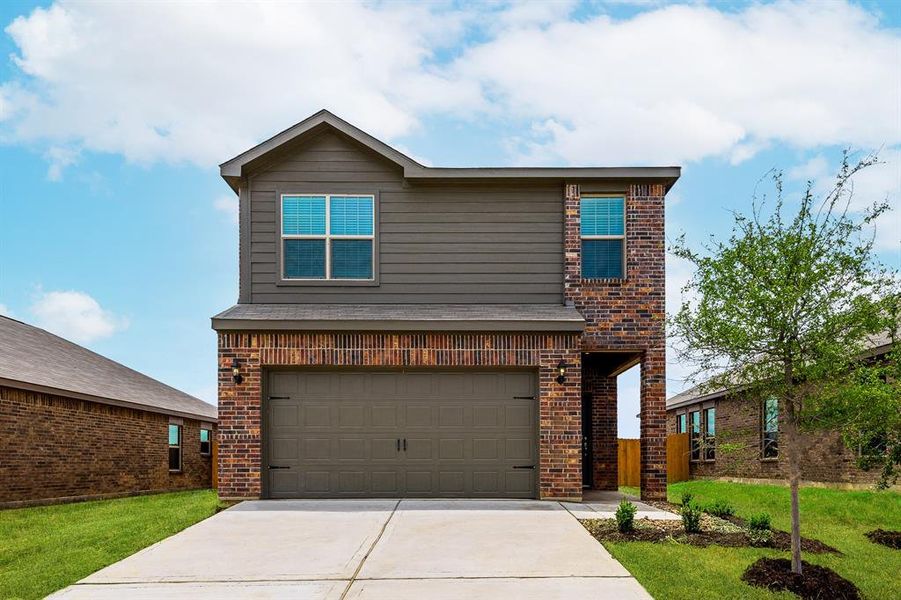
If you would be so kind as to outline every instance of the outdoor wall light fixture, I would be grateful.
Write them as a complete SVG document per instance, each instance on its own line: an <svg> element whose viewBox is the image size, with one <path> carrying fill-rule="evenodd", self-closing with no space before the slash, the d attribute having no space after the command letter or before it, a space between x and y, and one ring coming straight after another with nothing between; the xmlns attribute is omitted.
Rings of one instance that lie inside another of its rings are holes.
<svg viewBox="0 0 901 600"><path fill-rule="evenodd" d="M558 373L556 380L558 384L563 384L565 380L566 369L568 365L562 360L558 364L556 368Z"/></svg>
<svg viewBox="0 0 901 600"><path fill-rule="evenodd" d="M234 383L239 384L243 383L243 377L240 372L240 363L238 358L233 358L232 363L232 376Z"/></svg>

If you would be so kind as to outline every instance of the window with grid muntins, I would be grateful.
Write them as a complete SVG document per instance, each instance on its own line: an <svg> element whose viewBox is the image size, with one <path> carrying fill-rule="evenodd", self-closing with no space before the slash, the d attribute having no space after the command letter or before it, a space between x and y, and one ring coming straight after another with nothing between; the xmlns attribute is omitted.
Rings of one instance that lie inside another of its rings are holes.
<svg viewBox="0 0 901 600"><path fill-rule="evenodd" d="M374 269L374 197L365 195L327 195L283 195L281 199L282 205L282 277L287 280L372 280Z"/></svg>
<svg viewBox="0 0 901 600"><path fill-rule="evenodd" d="M580 223L582 267L582 278L587 279L610 279L623 278L625 273L625 197L583 196L580 205Z"/></svg>

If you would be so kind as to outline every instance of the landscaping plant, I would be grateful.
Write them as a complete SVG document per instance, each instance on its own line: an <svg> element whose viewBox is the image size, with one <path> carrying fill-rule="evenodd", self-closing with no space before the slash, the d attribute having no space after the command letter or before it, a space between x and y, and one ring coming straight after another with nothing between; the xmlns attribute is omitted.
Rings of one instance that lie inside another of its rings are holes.
<svg viewBox="0 0 901 600"><path fill-rule="evenodd" d="M749 214L735 214L732 235L726 240L711 240L700 252L690 248L681 236L671 252L694 265L694 273L683 290L686 299L669 323L682 361L695 365L694 379L705 381L705 388L733 390L735 399L758 404L766 397L778 400L778 453L786 458L791 510L792 571L802 574L799 492L801 477L801 429L831 426L823 400L844 385L871 339L892 329L892 307L898 295L896 274L877 262L871 226L890 206L879 200L864 210L850 210L854 176L877 161L874 155L852 165L846 154L832 190L818 198L812 181L795 204L784 201L781 172L773 175L775 194L771 205L755 196ZM854 403L854 409L868 415L869 407L862 400Z"/></svg>
<svg viewBox="0 0 901 600"><path fill-rule="evenodd" d="M690 503L682 506L681 511L680 510L684 530L688 534L700 533L700 523L702 512L696 505Z"/></svg>
<svg viewBox="0 0 901 600"><path fill-rule="evenodd" d="M683 492L681 496L681 506L686 506L692 503L693 496L691 493L687 492Z"/></svg>
<svg viewBox="0 0 901 600"><path fill-rule="evenodd" d="M770 515L766 512L753 515L749 518L747 523L748 531L748 537L752 545L759 546L767 546L772 543L773 537Z"/></svg>
<svg viewBox="0 0 901 600"><path fill-rule="evenodd" d="M634 528L634 518L638 508L632 503L630 501L623 499L620 503L615 513L618 531L622 533L632 532Z"/></svg>
<svg viewBox="0 0 901 600"><path fill-rule="evenodd" d="M717 499L706 507L705 511L710 514L720 518L732 517L735 513L735 509L727 500Z"/></svg>

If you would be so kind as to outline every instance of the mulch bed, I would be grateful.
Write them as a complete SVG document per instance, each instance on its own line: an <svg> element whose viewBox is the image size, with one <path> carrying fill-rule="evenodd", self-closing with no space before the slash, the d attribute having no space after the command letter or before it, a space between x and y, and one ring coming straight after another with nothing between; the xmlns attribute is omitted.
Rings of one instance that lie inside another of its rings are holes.
<svg viewBox="0 0 901 600"><path fill-rule="evenodd" d="M782 558L761 558L749 567L742 576L742 580L753 586L766 588L772 591L791 591L805 600L860 600L860 595L856 586L827 567L810 564L802 561L802 575L794 574L791 570L791 560Z"/></svg>
<svg viewBox="0 0 901 600"><path fill-rule="evenodd" d="M891 531L880 529L876 529L865 534L871 541L894 549L901 549L901 531Z"/></svg>
<svg viewBox="0 0 901 600"><path fill-rule="evenodd" d="M714 545L730 547L753 547L746 533L739 524L705 514L701 518L701 533L685 534L681 521L655 521L643 519L636 520L634 531L622 534L617 530L615 521L611 519L589 520L582 521L583 525L596 540L614 542L639 541L658 543L670 541L701 547ZM821 542L804 538L802 542L802 551L817 553L831 552L839 554L837 550ZM790 537L787 533L773 531L773 543L766 547L781 550L790 550Z"/></svg>

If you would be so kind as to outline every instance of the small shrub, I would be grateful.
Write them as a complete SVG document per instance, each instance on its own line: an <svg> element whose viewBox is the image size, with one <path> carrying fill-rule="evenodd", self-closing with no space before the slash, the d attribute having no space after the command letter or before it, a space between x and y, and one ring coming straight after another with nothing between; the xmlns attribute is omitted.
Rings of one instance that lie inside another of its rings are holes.
<svg viewBox="0 0 901 600"><path fill-rule="evenodd" d="M615 515L618 531L622 533L632 532L634 526L634 518L638 508L632 503L627 500L623 499L617 509Z"/></svg>
<svg viewBox="0 0 901 600"><path fill-rule="evenodd" d="M684 504L681 510L681 515L683 527L686 533L691 534L700 532L701 510L693 504Z"/></svg>
<svg viewBox="0 0 901 600"><path fill-rule="evenodd" d="M771 528L771 519L769 513L759 513L750 517L747 524L748 527L747 534L749 541L753 546L771 546L773 539L773 534Z"/></svg>
<svg viewBox="0 0 901 600"><path fill-rule="evenodd" d="M752 516L748 520L747 525L750 530L762 530L771 531L771 519L768 513L763 512Z"/></svg>
<svg viewBox="0 0 901 600"><path fill-rule="evenodd" d="M727 500L715 500L713 503L707 506L706 511L710 514L720 518L732 517L736 513L734 508Z"/></svg>
<svg viewBox="0 0 901 600"><path fill-rule="evenodd" d="M693 494L689 492L683 492L681 496L681 504L683 507L691 504L693 499Z"/></svg>

